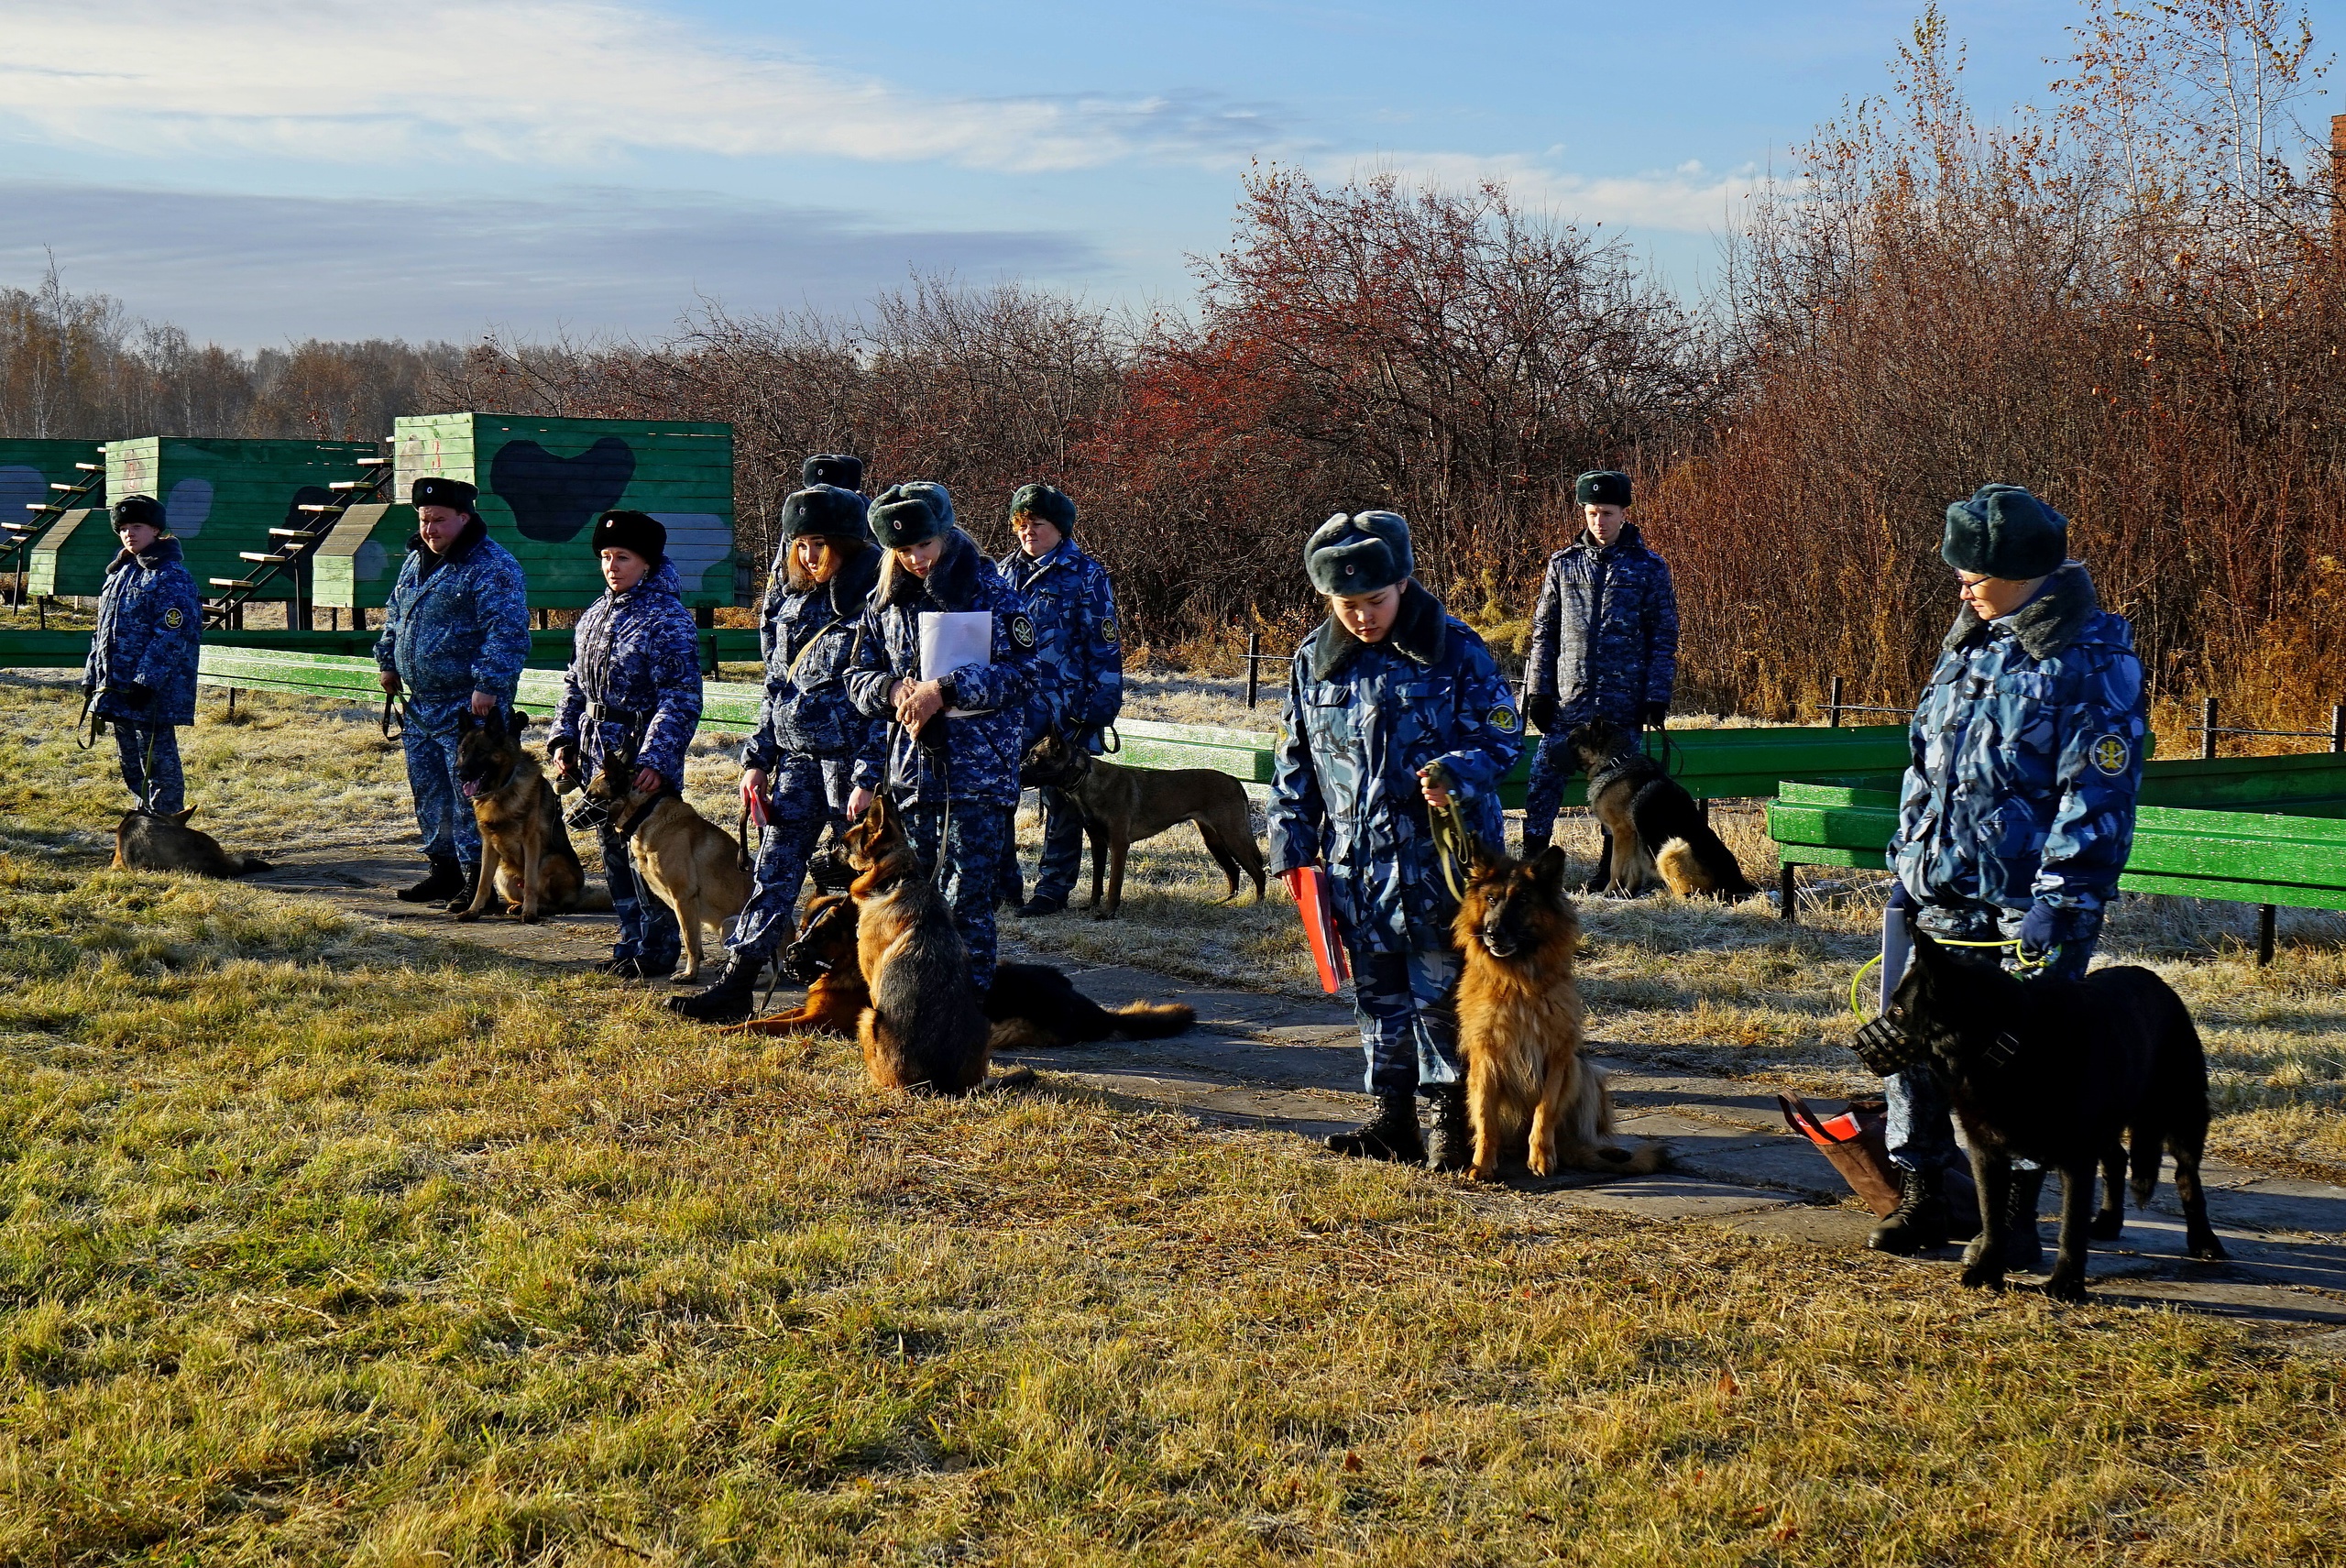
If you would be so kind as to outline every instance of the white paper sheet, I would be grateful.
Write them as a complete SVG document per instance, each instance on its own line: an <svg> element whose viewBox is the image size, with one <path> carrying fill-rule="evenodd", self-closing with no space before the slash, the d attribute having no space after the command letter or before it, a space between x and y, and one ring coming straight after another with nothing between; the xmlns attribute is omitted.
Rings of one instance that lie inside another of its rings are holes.
<svg viewBox="0 0 2346 1568"><path fill-rule="evenodd" d="M969 664L990 667L993 617L991 612L923 612L919 616L920 677L925 681L936 680ZM959 708L948 710L948 717L968 717L980 710Z"/></svg>

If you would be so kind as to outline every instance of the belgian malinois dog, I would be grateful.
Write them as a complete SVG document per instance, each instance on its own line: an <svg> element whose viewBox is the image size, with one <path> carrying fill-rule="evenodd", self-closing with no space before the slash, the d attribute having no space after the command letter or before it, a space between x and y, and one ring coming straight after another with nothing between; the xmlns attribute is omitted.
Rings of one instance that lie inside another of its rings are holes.
<svg viewBox="0 0 2346 1568"><path fill-rule="evenodd" d="M1635 895L1658 880L1683 897L1700 894L1724 899L1746 898L1756 892L1733 855L1706 823L1690 794L1668 775L1662 765L1644 754L1638 732L1612 721L1599 718L1572 731L1566 741L1588 776L1588 804L1595 810L1606 835L1590 890Z"/></svg>
<svg viewBox="0 0 2346 1568"><path fill-rule="evenodd" d="M857 910L857 960L871 1003L859 1016L857 1031L870 1078L878 1087L961 1093L981 1085L988 1073L990 1025L973 996L968 951L942 894L924 871L893 804L882 797L850 826L845 839L846 858L857 875L849 894Z"/></svg>
<svg viewBox="0 0 2346 1568"><path fill-rule="evenodd" d="M2185 1003L2161 978L2140 966L2104 967L2077 981L2022 980L1995 966L1965 961L1917 929L1914 959L1882 1016L1858 1033L1858 1051L1870 1069L1885 1073L1929 1063L1944 1080L1968 1137L1981 1228L1964 1254L1963 1284L1990 1289L2002 1287L2013 1159L2019 1157L2062 1174L2063 1208L2056 1259L2045 1288L2055 1299L2084 1299L2088 1236L2114 1239L2122 1230L2125 1140L2131 1137L2132 1185L2137 1207L2149 1203L2164 1155L2172 1155L2191 1257L2218 1262L2228 1255L2209 1222L2199 1170L2209 1115L2204 1048ZM2106 1171L2100 1212L2088 1219L2098 1164Z"/></svg>
<svg viewBox="0 0 2346 1568"><path fill-rule="evenodd" d="M633 863L644 885L674 911L681 931L685 962L673 978L679 982L694 979L702 966L704 926L720 930L747 903L755 883L734 840L675 795L641 792L634 788L635 762L609 756L586 786L586 796L603 807L631 848Z"/></svg>
<svg viewBox="0 0 2346 1568"><path fill-rule="evenodd" d="M567 836L554 788L545 776L539 761L521 745L521 735L532 720L516 709L503 721L477 718L468 712L460 717L456 778L475 815L482 842L482 863L476 897L455 918L475 921L496 902L513 910L521 922L534 923L546 915L611 907L608 891L588 886L582 863Z"/></svg>
<svg viewBox="0 0 2346 1568"><path fill-rule="evenodd" d="M1542 1177L1565 1168L1643 1174L1660 1168L1665 1151L1653 1143L1634 1151L1604 1141L1613 1131L1612 1103L1604 1074L1581 1058L1584 1014L1573 975L1580 927L1565 883L1567 861L1562 850L1551 846L1529 863L1479 851L1452 934L1464 959L1457 996L1460 1054L1467 1070L1467 1106L1475 1143L1471 1179L1495 1180L1501 1160L1524 1148L1530 1171Z"/></svg>
<svg viewBox="0 0 2346 1568"><path fill-rule="evenodd" d="M1144 770L1124 768L1093 756L1050 729L1036 740L1022 759L1020 784L1060 788L1077 803L1091 846L1091 894L1089 905L1097 918L1113 918L1118 910L1129 847L1185 821L1195 822L1206 850L1228 879L1225 901L1237 897L1242 872L1252 878L1257 904L1264 898L1266 875L1264 857L1253 835L1246 795L1236 778L1206 769ZM1106 905L1102 907L1103 857L1106 864Z"/></svg>
<svg viewBox="0 0 2346 1568"><path fill-rule="evenodd" d="M168 816L138 811L126 813L116 827L115 869L181 872L217 878L232 878L273 869L257 855L226 852L211 836L185 826L196 808L192 806Z"/></svg>

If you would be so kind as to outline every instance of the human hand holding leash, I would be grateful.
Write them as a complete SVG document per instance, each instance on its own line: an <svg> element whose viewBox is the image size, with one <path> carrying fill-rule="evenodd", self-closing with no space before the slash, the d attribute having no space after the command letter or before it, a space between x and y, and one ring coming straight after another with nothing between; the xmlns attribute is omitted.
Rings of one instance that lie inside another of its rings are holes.
<svg viewBox="0 0 2346 1568"><path fill-rule="evenodd" d="M937 681L915 681L900 680L892 696L896 710L896 722L907 729L917 730L944 707L945 704L941 683Z"/></svg>
<svg viewBox="0 0 2346 1568"><path fill-rule="evenodd" d="M664 786L663 776L655 770L646 766L639 769L634 777L633 785L637 792L649 794L660 792Z"/></svg>
<svg viewBox="0 0 2346 1568"><path fill-rule="evenodd" d="M499 706L499 700L494 695L487 692L476 690L470 696L470 711L476 717L484 718L495 715Z"/></svg>
<svg viewBox="0 0 2346 1568"><path fill-rule="evenodd" d="M381 688L387 695L395 696L399 695L402 687L400 677L394 672L383 671L378 674L378 683Z"/></svg>
<svg viewBox="0 0 2346 1568"><path fill-rule="evenodd" d="M2019 954L2024 964L2040 965L2047 962L2058 947L2057 936L2058 916L2053 905L2040 901L2034 904L2023 920L2019 932Z"/></svg>
<svg viewBox="0 0 2346 1568"><path fill-rule="evenodd" d="M740 786L740 802L751 821L762 828L767 825L766 799L768 793L767 774L763 769L752 768L744 771Z"/></svg>
<svg viewBox="0 0 2346 1568"><path fill-rule="evenodd" d="M874 799L874 793L867 787L859 786L852 790L847 803L846 814L851 821L860 818L868 812Z"/></svg>

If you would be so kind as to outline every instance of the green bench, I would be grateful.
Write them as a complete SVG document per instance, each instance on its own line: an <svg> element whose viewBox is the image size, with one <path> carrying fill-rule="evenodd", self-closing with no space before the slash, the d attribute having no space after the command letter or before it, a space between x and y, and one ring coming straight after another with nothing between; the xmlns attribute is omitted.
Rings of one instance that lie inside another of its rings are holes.
<svg viewBox="0 0 2346 1568"><path fill-rule="evenodd" d="M380 630L206 630L203 649L225 648L360 658L369 663ZM0 668L81 668L86 663L91 631L68 630L0 629ZM760 658L758 633L754 629L718 628L700 630L703 672L714 674L719 663L757 663ZM572 655L574 633L568 629L532 630L528 668L557 671L566 668Z"/></svg>

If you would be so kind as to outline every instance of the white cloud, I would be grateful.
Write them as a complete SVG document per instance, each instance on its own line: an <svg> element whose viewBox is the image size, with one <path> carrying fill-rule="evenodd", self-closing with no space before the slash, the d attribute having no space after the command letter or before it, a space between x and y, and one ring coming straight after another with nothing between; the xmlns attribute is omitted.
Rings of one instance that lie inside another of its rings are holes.
<svg viewBox="0 0 2346 1568"><path fill-rule="evenodd" d="M824 155L867 160L940 160L991 170L1042 171L1095 167L1138 156L1222 162L1270 144L1279 132L1266 111L1202 95L965 97L928 94L832 70L784 49L718 38L656 12L592 0L529 0L488 4L427 0L389 7L372 0L137 0L71 7L52 0L0 0L0 109L60 139L134 154L223 148L359 164L406 159L483 158L581 166L632 150L744 156Z"/></svg>
<svg viewBox="0 0 2346 1568"><path fill-rule="evenodd" d="M1525 155L1484 156L1449 153L1394 153L1330 172L1339 178L1389 172L1404 182L1455 190L1470 189L1486 181L1504 184L1518 207L1550 209L1574 222L1698 234L1716 232L1738 226L1746 215L1748 201L1764 177L1753 167L1721 176L1707 175L1699 162L1691 161L1672 171L1623 176L1592 176L1573 173Z"/></svg>

